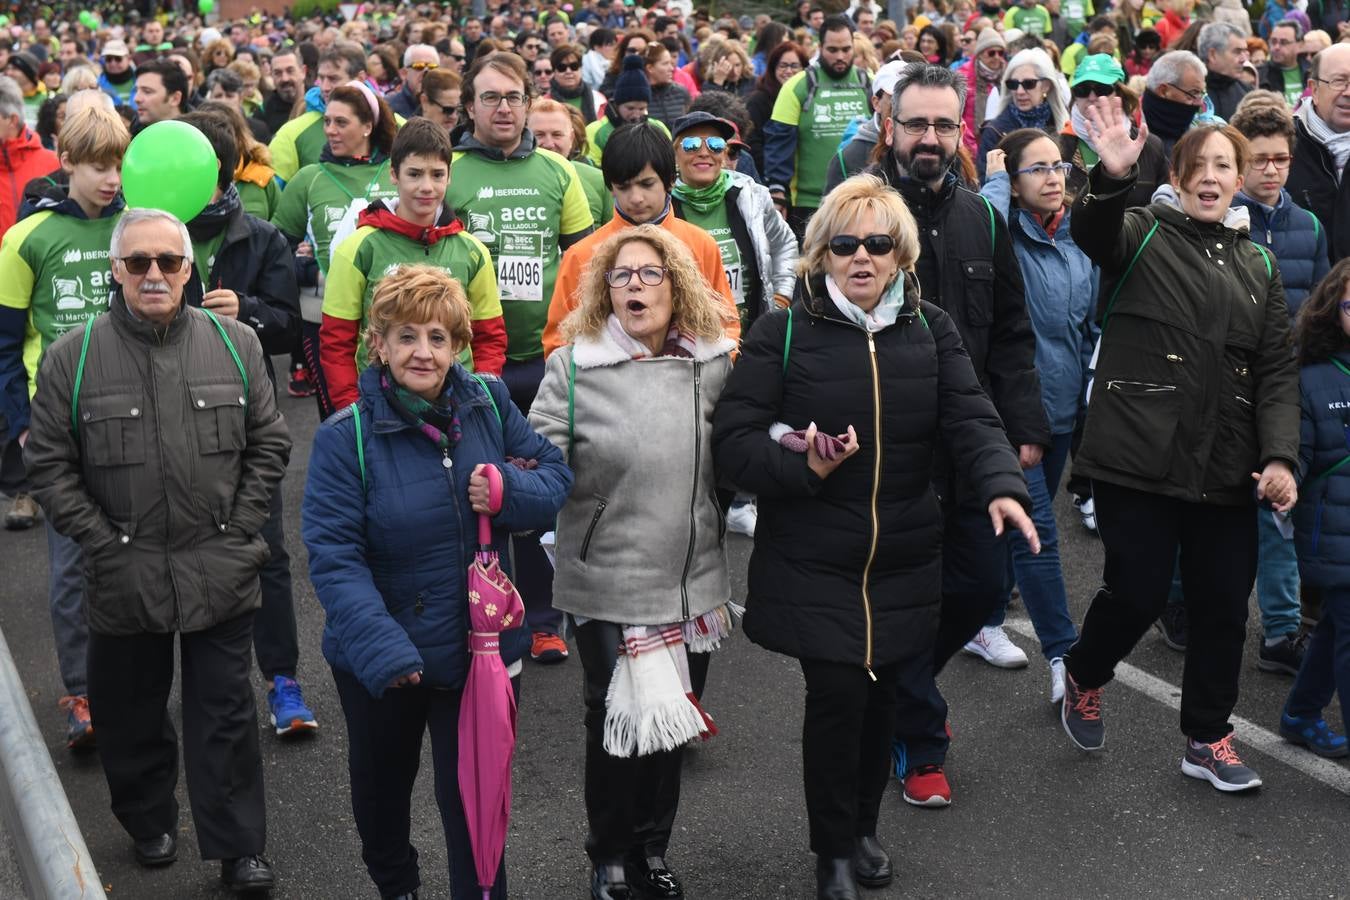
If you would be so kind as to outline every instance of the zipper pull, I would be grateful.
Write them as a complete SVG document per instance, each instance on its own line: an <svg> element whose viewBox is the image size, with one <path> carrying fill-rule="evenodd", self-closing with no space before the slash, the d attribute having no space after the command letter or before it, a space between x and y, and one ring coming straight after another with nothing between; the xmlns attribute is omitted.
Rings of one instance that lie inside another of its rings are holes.
<svg viewBox="0 0 1350 900"><path fill-rule="evenodd" d="M446 470L453 468L453 462L448 453L448 449L443 449L443 455L442 465Z"/></svg>
<svg viewBox="0 0 1350 900"><path fill-rule="evenodd" d="M1266 234L1266 242L1268 246L1273 243L1273 239L1271 230L1267 227Z"/></svg>
<svg viewBox="0 0 1350 900"><path fill-rule="evenodd" d="M869 346L869 351L875 356L876 349L872 333L870 331L866 333Z"/></svg>
<svg viewBox="0 0 1350 900"><path fill-rule="evenodd" d="M878 680L870 665L871 664L865 664L865 669L868 675L872 682L877 682Z"/></svg>

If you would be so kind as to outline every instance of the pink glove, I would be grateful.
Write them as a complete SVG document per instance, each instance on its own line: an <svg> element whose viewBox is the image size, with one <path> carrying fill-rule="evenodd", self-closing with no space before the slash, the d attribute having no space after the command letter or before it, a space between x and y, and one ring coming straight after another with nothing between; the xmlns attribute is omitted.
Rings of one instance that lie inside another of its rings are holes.
<svg viewBox="0 0 1350 900"><path fill-rule="evenodd" d="M818 431L815 440L817 455L826 460L833 460L845 450L844 444L837 438L822 431ZM788 450L799 453L806 453L808 449L806 438L806 431L802 429L788 432L779 439L779 443Z"/></svg>

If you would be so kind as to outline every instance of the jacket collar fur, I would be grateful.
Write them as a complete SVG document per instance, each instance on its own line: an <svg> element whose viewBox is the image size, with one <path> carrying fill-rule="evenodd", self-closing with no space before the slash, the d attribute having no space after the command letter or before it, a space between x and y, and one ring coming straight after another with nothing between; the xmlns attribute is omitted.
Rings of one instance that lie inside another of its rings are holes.
<svg viewBox="0 0 1350 900"><path fill-rule="evenodd" d="M578 336L573 343L573 357L578 368L585 369L613 366L633 360L631 356L611 337L606 329L602 329L598 336ZM737 344L724 336L712 342L698 336L695 340L693 361L703 363L731 353Z"/></svg>

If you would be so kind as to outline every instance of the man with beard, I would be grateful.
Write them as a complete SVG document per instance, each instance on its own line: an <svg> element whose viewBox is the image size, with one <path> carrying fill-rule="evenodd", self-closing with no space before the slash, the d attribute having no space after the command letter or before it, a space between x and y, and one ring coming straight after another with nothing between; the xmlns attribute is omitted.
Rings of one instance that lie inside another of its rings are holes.
<svg viewBox="0 0 1350 900"><path fill-rule="evenodd" d="M297 101L304 91L307 70L296 47L287 47L273 56L271 70L274 89L262 106L260 117L274 135L292 118L297 106Z"/></svg>
<svg viewBox="0 0 1350 900"><path fill-rule="evenodd" d="M883 138L890 150L870 171L900 192L918 223L921 247L915 270L925 299L943 308L955 321L980 383L995 405L1024 469L1037 465L1051 437L1035 366L1035 338L1025 304L1023 280L1003 217L978 194L962 186L952 167L962 139L962 114L966 84L959 74L942 66L914 65L902 72L894 87L891 114L884 123ZM933 650L932 672L935 677L949 658L975 636L1007 595L1008 549L1005 538L995 536L985 509L948 462L935 467L935 489L944 507L943 592L938 633ZM945 729L947 706L933 679L920 684L901 682L895 743L897 776L904 780L904 799L912 804L932 807L949 805L952 795L942 767L950 740Z"/></svg>
<svg viewBox="0 0 1350 900"><path fill-rule="evenodd" d="M847 16L837 15L823 21L819 59L784 83L764 130L765 177L778 210L786 217L800 242L807 221L821 202L829 162L836 152L847 127L854 119L866 117L870 110L871 88L868 74L854 67L853 23Z"/></svg>
<svg viewBox="0 0 1350 900"><path fill-rule="evenodd" d="M284 181L290 180L302 167L318 162L326 142L323 111L332 90L352 80L364 79L366 56L363 47L346 41L341 41L322 54L317 65L316 85L305 94L305 111L278 130L269 146L276 174Z"/></svg>

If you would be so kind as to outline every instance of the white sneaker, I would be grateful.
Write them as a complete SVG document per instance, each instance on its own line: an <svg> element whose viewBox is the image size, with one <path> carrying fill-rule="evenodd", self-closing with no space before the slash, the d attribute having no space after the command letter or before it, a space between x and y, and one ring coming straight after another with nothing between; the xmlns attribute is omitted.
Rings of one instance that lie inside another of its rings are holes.
<svg viewBox="0 0 1350 900"><path fill-rule="evenodd" d="M982 627L975 637L963 647L964 651L979 657L994 666L1002 668L1021 668L1028 665L1028 656L1008 638L1002 626Z"/></svg>
<svg viewBox="0 0 1350 900"><path fill-rule="evenodd" d="M1062 702L1065 691L1065 667L1062 658L1058 657L1050 660L1051 691L1050 700L1052 704L1058 704Z"/></svg>
<svg viewBox="0 0 1350 900"><path fill-rule="evenodd" d="M757 509L755 504L751 502L731 507L726 516L726 526L729 531L753 538L757 519Z"/></svg>
<svg viewBox="0 0 1350 900"><path fill-rule="evenodd" d="M1080 513L1082 523L1085 529L1094 532L1097 530L1097 521L1095 513L1095 509L1094 498L1089 497L1080 504L1075 503Z"/></svg>

